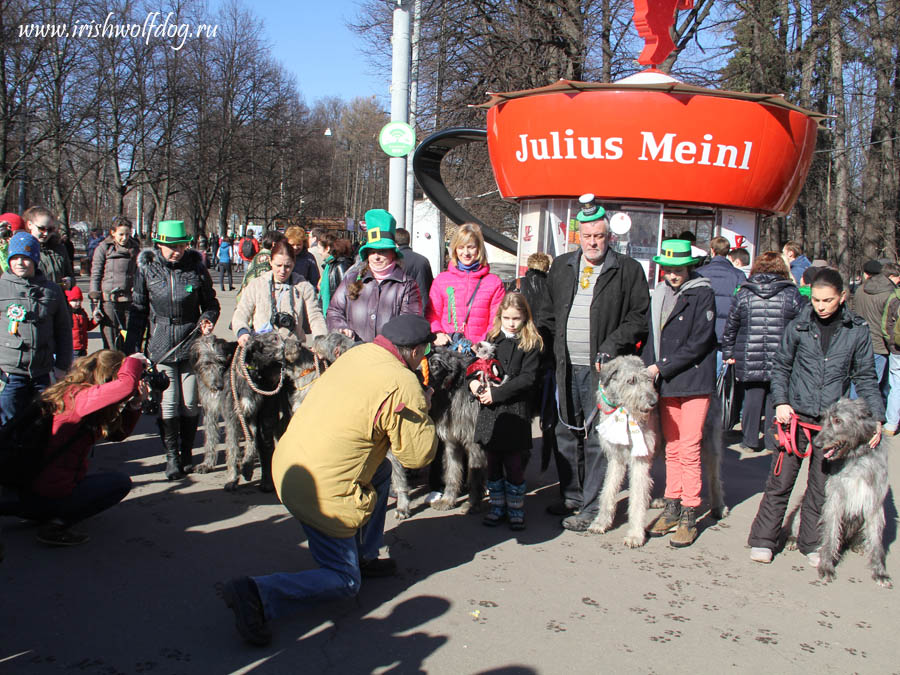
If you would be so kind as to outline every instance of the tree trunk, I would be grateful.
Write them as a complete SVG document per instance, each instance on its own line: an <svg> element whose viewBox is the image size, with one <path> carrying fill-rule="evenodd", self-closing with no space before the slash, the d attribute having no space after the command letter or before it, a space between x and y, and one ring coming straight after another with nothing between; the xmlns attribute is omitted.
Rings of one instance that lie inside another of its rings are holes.
<svg viewBox="0 0 900 675"><path fill-rule="evenodd" d="M839 271L848 279L851 272L851 257L849 249L849 158L847 153L846 128L846 110L844 93L843 54L843 43L841 25L842 2L833 0L829 12L828 26L829 36L831 93L833 102L833 112L836 116L834 123L832 162L834 169L834 184L829 208L834 215L834 255Z"/></svg>

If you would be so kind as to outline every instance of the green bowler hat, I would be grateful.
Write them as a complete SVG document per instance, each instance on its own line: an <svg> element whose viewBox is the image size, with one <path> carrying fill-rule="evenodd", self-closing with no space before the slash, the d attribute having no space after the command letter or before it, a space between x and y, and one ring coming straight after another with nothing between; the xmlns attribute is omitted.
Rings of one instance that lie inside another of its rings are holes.
<svg viewBox="0 0 900 675"><path fill-rule="evenodd" d="M161 244L168 245L185 244L189 243L193 240L193 236L186 233L184 221L176 220L168 220L158 222L157 235L152 241Z"/></svg>
<svg viewBox="0 0 900 675"><path fill-rule="evenodd" d="M654 256L652 260L659 265L664 266L686 266L696 264L701 262L701 258L692 256L692 246L690 241L675 239L670 239L662 242L661 247L661 255Z"/></svg>
<svg viewBox="0 0 900 675"><path fill-rule="evenodd" d="M576 217L579 222L590 222L602 219L606 216L606 209L596 201L595 195L588 193L579 197L579 201L582 207Z"/></svg>
<svg viewBox="0 0 900 675"><path fill-rule="evenodd" d="M383 209L371 209L364 214L367 231L367 242L359 250L360 259L365 261L367 250L393 250L398 257L403 257L395 241L396 222L394 217L387 211Z"/></svg>

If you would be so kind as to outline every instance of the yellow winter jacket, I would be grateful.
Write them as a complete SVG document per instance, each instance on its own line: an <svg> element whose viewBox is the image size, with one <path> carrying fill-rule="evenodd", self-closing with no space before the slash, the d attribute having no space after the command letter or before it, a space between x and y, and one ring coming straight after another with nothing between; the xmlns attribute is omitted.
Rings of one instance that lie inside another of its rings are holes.
<svg viewBox="0 0 900 675"><path fill-rule="evenodd" d="M392 353L377 344L369 343L353 348L340 357L311 388L303 403L293 417L274 454L272 472L279 498L295 518L330 536L344 538L353 536L374 511L377 496L370 480L390 449L406 468L421 468L434 458L437 442L434 424L428 414L423 390L414 373Z"/></svg>

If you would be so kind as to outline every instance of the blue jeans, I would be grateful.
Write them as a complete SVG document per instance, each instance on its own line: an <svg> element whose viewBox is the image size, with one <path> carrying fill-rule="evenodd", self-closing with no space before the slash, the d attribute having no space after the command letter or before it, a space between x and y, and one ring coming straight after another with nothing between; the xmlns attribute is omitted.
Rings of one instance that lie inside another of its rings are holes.
<svg viewBox="0 0 900 675"><path fill-rule="evenodd" d="M372 480L377 496L374 512L354 537L342 538L330 536L305 523L301 523L306 534L310 552L320 568L291 573L277 573L253 578L263 605L265 617L271 619L296 613L313 603L352 597L358 593L361 585L360 560L370 560L376 558L383 541L385 518L390 487L391 463L386 459L377 469Z"/></svg>
<svg viewBox="0 0 900 675"><path fill-rule="evenodd" d="M132 482L127 475L116 472L107 472L86 475L68 496L57 498L44 497L29 491L21 491L17 501L3 504L2 515L13 515L31 520L42 521L58 519L67 525L71 525L86 519L111 507L122 501L132 488Z"/></svg>
<svg viewBox="0 0 900 675"><path fill-rule="evenodd" d="M889 354L889 378L890 388L887 401L886 412L886 422L885 426L895 431L900 423L900 354Z"/></svg>
<svg viewBox="0 0 900 675"><path fill-rule="evenodd" d="M887 366L888 362L888 357L880 354L874 354L874 363L876 375L883 401L886 403L892 386L890 380ZM849 398L854 399L859 398L855 388L855 384L851 382L851 386L848 395Z"/></svg>
<svg viewBox="0 0 900 675"><path fill-rule="evenodd" d="M34 396L44 391L50 385L50 378L49 374L37 377L13 374L3 374L4 386L0 395L0 424L4 424L18 414L24 411Z"/></svg>
<svg viewBox="0 0 900 675"><path fill-rule="evenodd" d="M602 469L603 455L596 434L590 429L586 435L583 430L571 429L560 418L555 429L558 449L555 457L560 484L560 493L567 505L578 508L587 516L598 511L598 499L605 473ZM570 426L582 426L596 408L597 374L592 366L571 366L569 393L573 420L570 420ZM559 396L565 395L558 391Z"/></svg>

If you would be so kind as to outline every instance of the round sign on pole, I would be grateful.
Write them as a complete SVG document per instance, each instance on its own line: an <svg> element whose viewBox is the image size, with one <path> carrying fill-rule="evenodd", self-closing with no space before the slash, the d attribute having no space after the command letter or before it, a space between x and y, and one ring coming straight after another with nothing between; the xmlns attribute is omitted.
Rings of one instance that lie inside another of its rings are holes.
<svg viewBox="0 0 900 675"><path fill-rule="evenodd" d="M383 127L379 135L379 144L383 151L388 155L394 157L401 157L409 154L415 148L415 133L411 126L404 122L390 122Z"/></svg>

